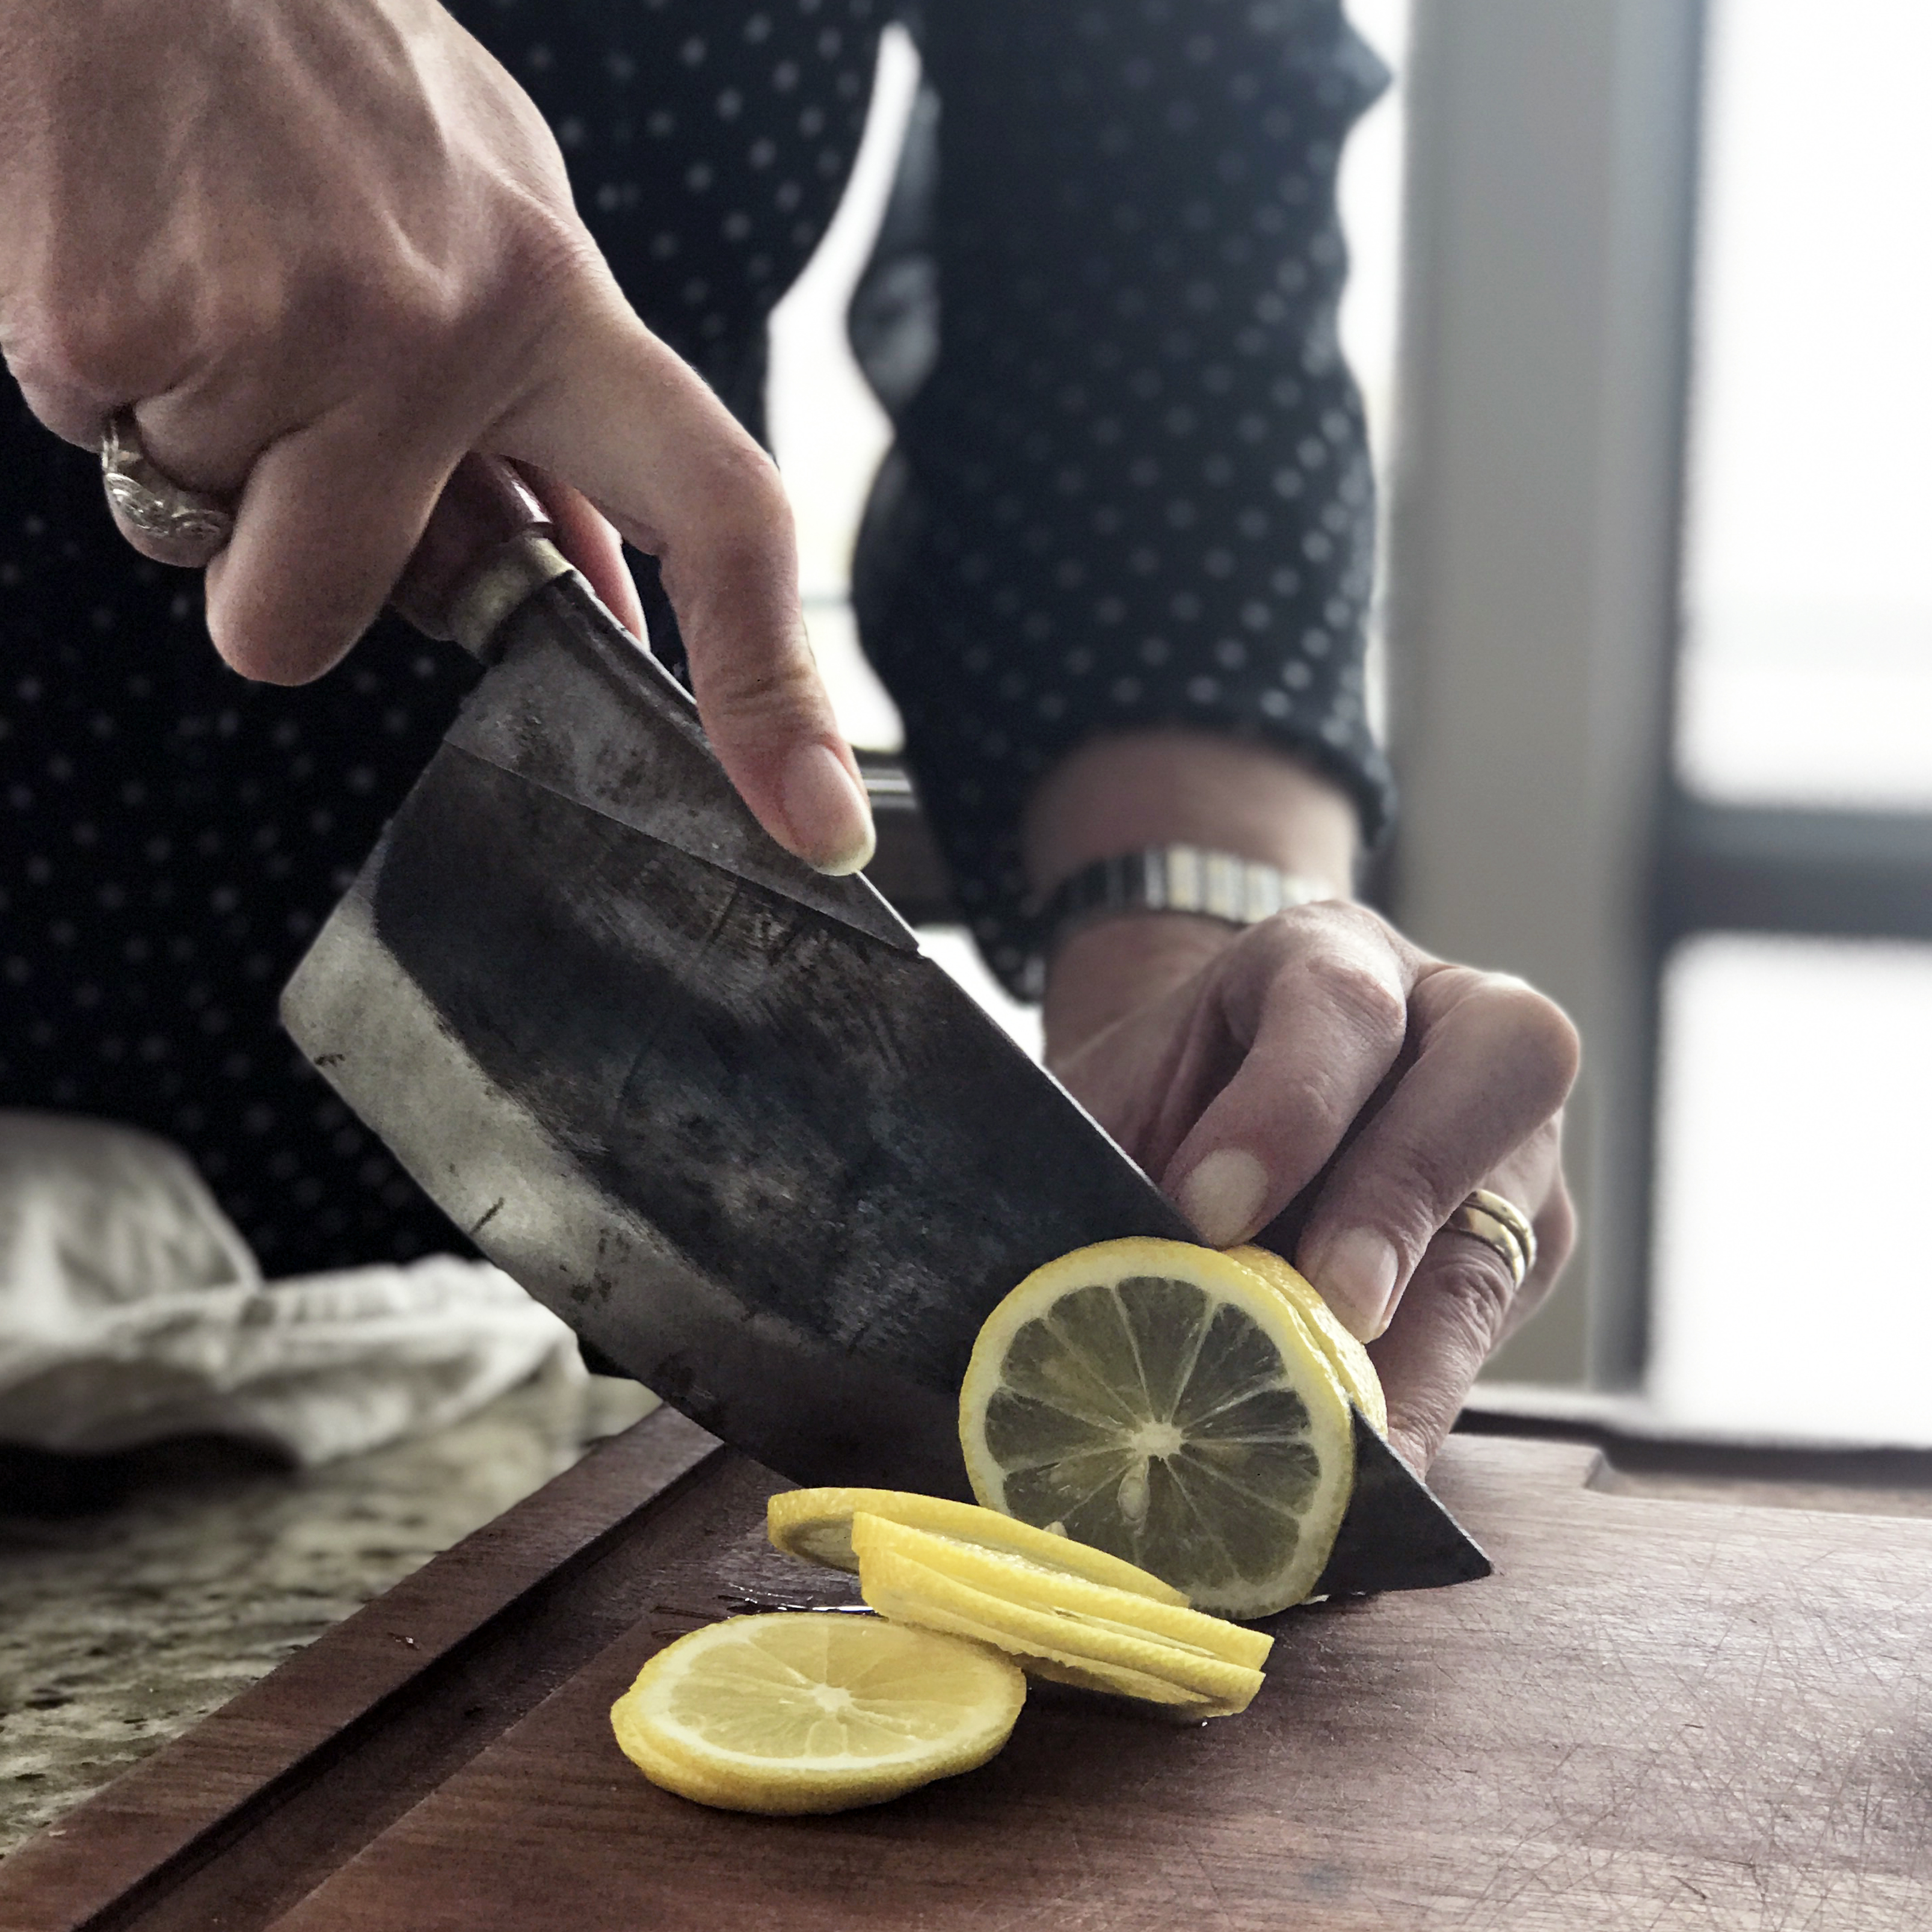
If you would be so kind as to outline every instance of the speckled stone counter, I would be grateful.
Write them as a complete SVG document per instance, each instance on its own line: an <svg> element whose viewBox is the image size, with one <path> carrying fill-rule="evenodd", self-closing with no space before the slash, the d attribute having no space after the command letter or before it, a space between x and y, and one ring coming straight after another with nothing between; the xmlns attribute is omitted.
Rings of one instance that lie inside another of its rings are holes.
<svg viewBox="0 0 1932 1932"><path fill-rule="evenodd" d="M92 1513L51 1517L0 1515L0 1855L92 1793L140 1756L188 1728L352 1611L536 1488L578 1458L590 1442L630 1424L654 1402L631 1383L545 1376L440 1434L308 1472L250 1466L239 1456L158 1460L122 1501Z"/></svg>

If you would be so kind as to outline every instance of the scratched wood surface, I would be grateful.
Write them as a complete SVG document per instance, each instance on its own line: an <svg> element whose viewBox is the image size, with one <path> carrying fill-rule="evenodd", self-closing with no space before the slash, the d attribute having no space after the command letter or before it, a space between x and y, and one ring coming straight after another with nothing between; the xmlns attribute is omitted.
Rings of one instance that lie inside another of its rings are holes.
<svg viewBox="0 0 1932 1932"><path fill-rule="evenodd" d="M606 1712L649 1654L698 1621L760 1600L839 1600L844 1585L770 1552L761 1538L764 1474L665 1412L379 1602L0 1867L0 1926L9 1932L278 1928L292 1932L632 1932L632 1928L1813 1928L1877 1932L1932 1924L1932 1520L1746 1504L1616 1489L1587 1446L1459 1437L1437 1466L1438 1486L1498 1561L1496 1577L1462 1588L1310 1608L1281 1618L1268 1685L1244 1718L1191 1728L1066 1692L1036 1691L1008 1749L985 1769L875 1810L815 1820L765 1820L706 1811L654 1790L615 1752Z"/></svg>

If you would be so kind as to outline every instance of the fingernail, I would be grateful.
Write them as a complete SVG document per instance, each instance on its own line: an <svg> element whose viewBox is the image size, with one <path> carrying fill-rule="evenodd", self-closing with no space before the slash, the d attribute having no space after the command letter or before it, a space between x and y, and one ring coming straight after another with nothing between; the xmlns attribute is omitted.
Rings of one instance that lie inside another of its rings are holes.
<svg viewBox="0 0 1932 1932"><path fill-rule="evenodd" d="M1254 1232L1262 1210L1268 1186L1268 1174L1258 1159L1243 1149L1222 1148L1208 1154L1193 1169L1178 1189L1178 1203L1205 1244L1220 1249L1234 1246Z"/></svg>
<svg viewBox="0 0 1932 1932"><path fill-rule="evenodd" d="M870 862L875 849L875 834L866 795L842 761L824 743L812 743L795 750L785 767L781 788L782 807L795 843L818 871L838 877L855 872Z"/></svg>
<svg viewBox="0 0 1932 1932"><path fill-rule="evenodd" d="M1396 1250L1383 1235L1370 1229L1352 1229L1335 1236L1311 1257L1300 1258L1303 1270L1336 1315L1358 1339L1367 1342L1384 1331L1399 1266Z"/></svg>

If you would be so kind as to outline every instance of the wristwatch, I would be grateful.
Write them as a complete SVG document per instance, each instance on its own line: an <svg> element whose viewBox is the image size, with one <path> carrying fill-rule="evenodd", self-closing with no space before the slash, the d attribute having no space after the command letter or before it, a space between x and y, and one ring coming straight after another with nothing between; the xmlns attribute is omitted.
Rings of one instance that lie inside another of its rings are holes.
<svg viewBox="0 0 1932 1932"><path fill-rule="evenodd" d="M1094 861L1060 883L1042 906L1034 924L1034 953L1042 962L1074 932L1100 918L1128 911L1174 911L1218 920L1240 928L1252 926L1291 908L1338 896L1334 885L1231 854L1176 844L1152 847Z"/></svg>

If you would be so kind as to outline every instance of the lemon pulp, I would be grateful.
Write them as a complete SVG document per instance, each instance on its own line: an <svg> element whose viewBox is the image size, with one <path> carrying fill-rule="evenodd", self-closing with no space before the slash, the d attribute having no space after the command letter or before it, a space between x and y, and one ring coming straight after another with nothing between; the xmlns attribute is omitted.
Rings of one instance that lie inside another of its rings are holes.
<svg viewBox="0 0 1932 1932"><path fill-rule="evenodd" d="M618 1743L652 1781L698 1802L725 1808L780 1814L830 1811L884 1802L931 1780L976 1768L1004 1745L1024 1700L1024 1675L1000 1652L953 1636L862 1617L777 1612L734 1618L692 1632L656 1653L610 1713Z"/></svg>
<svg viewBox="0 0 1932 1932"><path fill-rule="evenodd" d="M1292 1304L1235 1259L1186 1243L1135 1238L1080 1249L1035 1271L998 1306L980 1332L962 1390L961 1439L970 1479L982 1504L1132 1562L1181 1591L1196 1608L1239 1617L1268 1615L1306 1596L1320 1575L1353 1486L1353 1442L1347 1398L1334 1368Z"/></svg>

